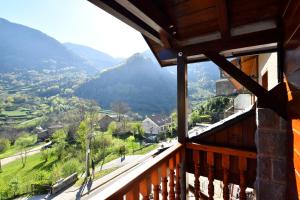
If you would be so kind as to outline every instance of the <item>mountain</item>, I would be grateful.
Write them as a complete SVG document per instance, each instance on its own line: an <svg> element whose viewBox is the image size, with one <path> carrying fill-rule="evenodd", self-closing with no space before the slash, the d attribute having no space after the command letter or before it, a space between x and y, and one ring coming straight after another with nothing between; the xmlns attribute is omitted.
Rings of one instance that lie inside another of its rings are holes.
<svg viewBox="0 0 300 200"><path fill-rule="evenodd" d="M64 46L68 49L82 58L88 61L90 65L92 65L101 71L102 70L108 67L110 67L120 63L123 60L119 58L114 58L111 56L107 54L87 46L77 44L69 43L65 43Z"/></svg>
<svg viewBox="0 0 300 200"><path fill-rule="evenodd" d="M110 108L111 103L119 101L127 103L133 111L145 115L145 114L160 113L170 113L176 106L176 79L167 70L160 68L160 66L152 62L150 58L146 58L141 54L136 54L126 60L126 62L114 68L102 72L100 76L81 85L75 92L76 95L83 98L94 99L104 108Z"/></svg>
<svg viewBox="0 0 300 200"><path fill-rule="evenodd" d="M93 73L98 71L86 61L73 53L66 48L59 42L53 38L37 30L18 24L12 23L4 19L0 18L0 72L8 72L17 70L32 69L40 70L47 69L73 68L76 70Z"/></svg>
<svg viewBox="0 0 300 200"><path fill-rule="evenodd" d="M202 99L212 95L215 93L215 82L219 79L220 73L219 67L212 62L208 61L209 62L202 62L198 63L188 64L188 93L191 101L197 101L202 100ZM154 61L153 62L157 63L157 61L153 54L150 50L146 50L143 54L145 57L149 58ZM176 78L177 74L177 71L176 66L170 66L165 68Z"/></svg>

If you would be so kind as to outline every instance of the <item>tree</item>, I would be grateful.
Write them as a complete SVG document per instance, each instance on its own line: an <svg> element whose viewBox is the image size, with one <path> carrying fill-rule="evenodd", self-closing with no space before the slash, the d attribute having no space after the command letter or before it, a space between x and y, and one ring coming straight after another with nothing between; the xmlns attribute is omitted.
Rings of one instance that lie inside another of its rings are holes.
<svg viewBox="0 0 300 200"><path fill-rule="evenodd" d="M115 134L117 131L117 123L113 121L113 122L110 123L108 127L107 132L110 134Z"/></svg>
<svg viewBox="0 0 300 200"><path fill-rule="evenodd" d="M17 139L15 143L15 144L21 151L21 155L22 167L25 167L26 163L27 155L27 147L36 143L37 139L37 135L30 135L26 133L27 134L24 134L18 138Z"/></svg>
<svg viewBox="0 0 300 200"><path fill-rule="evenodd" d="M123 115L130 111L130 108L128 104L123 102L117 101L119 102L115 102L111 104L111 109L118 114L118 120L120 123L121 119L121 115Z"/></svg>
<svg viewBox="0 0 300 200"><path fill-rule="evenodd" d="M65 130L64 129L60 129L56 131L55 131L53 135L52 136L52 140L54 144L55 155L56 155L58 159L59 161L62 157L65 151L65 148L67 144L66 140L67 136L67 134ZM43 152L46 154L49 153L47 152ZM44 155L46 156L48 155Z"/></svg>
<svg viewBox="0 0 300 200"><path fill-rule="evenodd" d="M140 141L140 139L144 136L144 130L141 124L142 123L135 123L131 125L131 131L133 134L133 135L138 137Z"/></svg>
<svg viewBox="0 0 300 200"><path fill-rule="evenodd" d="M76 139L77 141L80 145L83 150L87 149L86 148L87 142L87 136L90 130L89 129L88 125L87 120L82 120L84 121L81 121L76 133L77 133L77 139Z"/></svg>
<svg viewBox="0 0 300 200"><path fill-rule="evenodd" d="M107 155L107 148L108 150L111 145L112 147L112 137L108 135L101 135L103 134L95 136L94 140L91 144L91 148L94 153L94 158L95 156L97 161L101 161L102 159L102 166L104 163L105 158Z"/></svg>
<svg viewBox="0 0 300 200"><path fill-rule="evenodd" d="M178 121L177 116L177 112L176 111L171 114L171 119L172 125L171 125L173 130L177 130L177 123L178 125L177 119Z"/></svg>
<svg viewBox="0 0 300 200"><path fill-rule="evenodd" d="M58 129L60 130L56 130L53 134L52 137L52 141L55 143L60 143L64 141L67 137L66 131L63 129Z"/></svg>
<svg viewBox="0 0 300 200"><path fill-rule="evenodd" d="M131 136L127 138L128 143L131 145L132 151L134 154L134 149L135 137L133 136Z"/></svg>

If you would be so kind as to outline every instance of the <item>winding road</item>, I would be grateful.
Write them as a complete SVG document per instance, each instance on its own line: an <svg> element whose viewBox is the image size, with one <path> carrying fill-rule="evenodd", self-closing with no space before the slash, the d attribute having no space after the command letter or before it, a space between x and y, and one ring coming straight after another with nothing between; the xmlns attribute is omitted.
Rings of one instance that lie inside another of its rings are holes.
<svg viewBox="0 0 300 200"><path fill-rule="evenodd" d="M16 160L22 159L21 158L21 154L20 152L16 154L5 158L1 159L1 165L3 166L7 164ZM51 142L49 142L34 148L27 151L27 156L33 155L39 153L44 146L51 144Z"/></svg>

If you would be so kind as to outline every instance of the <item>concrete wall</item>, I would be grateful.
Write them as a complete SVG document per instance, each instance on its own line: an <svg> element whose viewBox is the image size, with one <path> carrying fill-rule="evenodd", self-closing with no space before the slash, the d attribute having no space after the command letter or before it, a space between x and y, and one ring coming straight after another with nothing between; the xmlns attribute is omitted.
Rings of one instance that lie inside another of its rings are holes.
<svg viewBox="0 0 300 200"><path fill-rule="evenodd" d="M262 84L262 77L267 71L268 73L268 90L272 89L274 87L278 84L278 79L277 60L277 53L270 53L266 54L260 54L258 57L258 65L259 75L258 79L260 84Z"/></svg>

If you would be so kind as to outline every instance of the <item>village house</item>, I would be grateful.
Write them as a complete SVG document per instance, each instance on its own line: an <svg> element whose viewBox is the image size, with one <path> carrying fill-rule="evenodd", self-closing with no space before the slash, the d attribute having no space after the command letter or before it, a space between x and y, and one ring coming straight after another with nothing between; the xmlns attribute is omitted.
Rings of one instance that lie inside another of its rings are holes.
<svg viewBox="0 0 300 200"><path fill-rule="evenodd" d="M163 115L152 115L150 116L145 116L147 117L143 120L142 125L143 129L144 129L146 134L157 135L160 133L162 133L168 131L171 126L171 118Z"/></svg>
<svg viewBox="0 0 300 200"><path fill-rule="evenodd" d="M102 117L99 121L100 130L103 131L107 131L108 127L111 122L116 121L114 118L108 115L106 115Z"/></svg>

